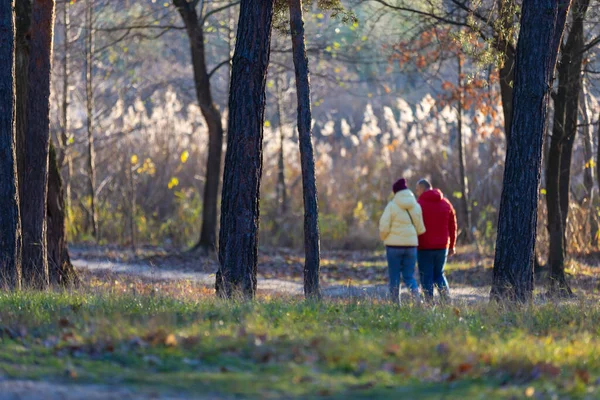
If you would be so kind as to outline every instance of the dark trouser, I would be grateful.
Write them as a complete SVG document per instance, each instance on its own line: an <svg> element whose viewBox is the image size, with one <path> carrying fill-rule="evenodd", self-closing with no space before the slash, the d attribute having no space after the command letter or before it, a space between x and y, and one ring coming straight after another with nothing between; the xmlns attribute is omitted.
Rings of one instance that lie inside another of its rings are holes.
<svg viewBox="0 0 600 400"><path fill-rule="evenodd" d="M448 252L447 248L442 250L418 250L418 265L421 284L425 297L429 300L433 299L434 291L434 285L437 287L442 298L447 298L449 294L449 287L444 272Z"/></svg>
<svg viewBox="0 0 600 400"><path fill-rule="evenodd" d="M417 256L417 251L416 247L408 247L404 248L396 247L387 247L386 252L388 264L390 290L392 301L399 302L399 295L400 283L401 277L413 296L418 296L418 284L414 276Z"/></svg>

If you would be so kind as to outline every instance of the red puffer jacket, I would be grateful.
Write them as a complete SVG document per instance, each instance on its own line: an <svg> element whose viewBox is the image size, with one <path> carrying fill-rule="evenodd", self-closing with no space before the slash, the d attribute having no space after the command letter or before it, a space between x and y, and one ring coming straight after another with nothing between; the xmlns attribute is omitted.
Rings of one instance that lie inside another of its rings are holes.
<svg viewBox="0 0 600 400"><path fill-rule="evenodd" d="M424 250L431 250L454 249L456 241L457 224L455 210L449 201L445 198L440 190L434 189L425 192L419 197L418 202L422 209L423 216L426 232L419 236L419 249Z"/></svg>

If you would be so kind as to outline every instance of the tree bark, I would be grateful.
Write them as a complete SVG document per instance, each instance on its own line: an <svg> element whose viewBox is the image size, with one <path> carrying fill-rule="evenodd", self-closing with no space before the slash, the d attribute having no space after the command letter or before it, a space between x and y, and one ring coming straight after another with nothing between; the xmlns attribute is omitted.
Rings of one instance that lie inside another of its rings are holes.
<svg viewBox="0 0 600 400"><path fill-rule="evenodd" d="M533 270L537 224L537 210L541 169L543 140L547 127L548 103L557 56L571 0L525 0L522 6L521 27L516 54L512 125L507 146L503 188L501 199L492 289L490 294L492 299L506 299L523 302L531 301L533 293Z"/></svg>
<svg viewBox="0 0 600 400"><path fill-rule="evenodd" d="M69 1L64 1L63 6L64 44L62 62L63 66L62 97L62 122L60 142L61 150L58 159L58 165L60 170L66 163L66 176L64 180L65 194L65 215L69 215L71 208L71 188L72 166L72 159L69 140L69 80L70 76L69 59L70 46L69 33L70 24L69 9Z"/></svg>
<svg viewBox="0 0 600 400"><path fill-rule="evenodd" d="M196 11L194 3L184 0L173 0L184 22L190 43L196 93L199 106L207 124L209 136L208 153L203 200L202 226L200 238L196 247L208 250L215 250L216 244L216 235L218 208L218 195L221 176L221 167L223 148L223 138L224 134L221 114L213 100L211 91L210 78L206 63L203 27Z"/></svg>
<svg viewBox="0 0 600 400"><path fill-rule="evenodd" d="M506 140L508 139L512 123L513 105L514 69L515 65L515 51L513 45L513 32L515 5L514 0L498 0L498 21L496 46L496 50L502 54L502 62L498 72L499 74L500 91L503 110L505 132Z"/></svg>
<svg viewBox="0 0 600 400"><path fill-rule="evenodd" d="M21 235L16 157L15 84L15 34L14 1L0 2L0 288L21 289Z"/></svg>
<svg viewBox="0 0 600 400"><path fill-rule="evenodd" d="M578 127L579 107L579 102L582 80L581 70L583 63L584 31L584 20L590 0L575 0L573 7L573 22L565 45L562 49L560 62L558 66L558 91L554 99L554 119L546 177L549 239L550 293L571 296L572 292L565 275L566 236L566 227L570 194L570 167L574 141Z"/></svg>
<svg viewBox="0 0 600 400"><path fill-rule="evenodd" d="M28 67L27 123L24 147L24 179L21 183L23 196L21 203L23 234L23 272L24 286L43 290L49 286L49 274L47 258L47 219L48 158L50 131L49 105L52 58L53 32L55 5L55 0L33 0L31 10L30 45L30 61Z"/></svg>
<svg viewBox="0 0 600 400"><path fill-rule="evenodd" d="M457 123L457 138L459 165L459 169L461 194L460 204L461 212L463 218L462 225L464 228L462 238L466 243L472 243L473 240L471 214L469 207L469 200L468 179L466 175L466 171L464 154L463 131L463 113L464 89L462 79L462 65L463 61L460 55L457 57L458 65L458 79L459 97L457 111L458 116Z"/></svg>
<svg viewBox="0 0 600 400"><path fill-rule="evenodd" d="M222 195L219 249L219 268L216 278L216 291L219 296L230 298L239 295L246 298L253 298L256 292L257 275L260 184L262 172L262 148L266 91L266 79L270 53L270 43L273 20L274 0L257 1L253 0L241 0L236 46L233 61L229 108L227 148Z"/></svg>
<svg viewBox="0 0 600 400"><path fill-rule="evenodd" d="M94 0L87 0L85 14L86 35L85 42L85 59L86 73L85 75L86 89L87 134L88 144L87 148L88 152L87 166L88 172L88 188L90 196L90 212L93 238L98 242L99 240L99 231L97 207L96 188L95 146L94 141L94 123L93 119L94 103L93 83L94 45L94 33L93 29L94 21Z"/></svg>
<svg viewBox="0 0 600 400"><path fill-rule="evenodd" d="M295 70L298 108L298 128L302 175L304 206L304 238L305 256L304 279L304 291L307 298L320 298L319 278L320 260L320 239L318 221L318 199L315 174L315 164L312 140L312 118L310 92L310 81L308 59L306 53L302 0L288 0L290 15L290 23Z"/></svg>
<svg viewBox="0 0 600 400"><path fill-rule="evenodd" d="M285 178L285 168L284 145L285 141L284 120L282 93L282 89L280 86L278 78L275 78L275 87L277 108L279 139L278 165L277 182L277 197L280 209L281 216L285 216L288 212L288 203L287 188Z"/></svg>
<svg viewBox="0 0 600 400"><path fill-rule="evenodd" d="M51 284L66 287L71 286L79 282L77 274L70 260L65 224L65 196L55 148L50 141L49 154L48 179L47 208L47 238L49 279Z"/></svg>
<svg viewBox="0 0 600 400"><path fill-rule="evenodd" d="M16 131L17 153L17 170L19 182L24 182L25 176L25 155L24 157L28 114L27 106L28 88L28 77L30 45L30 40L31 36L29 31L31 23L31 0L20 0L15 2L16 46L15 52L16 76ZM21 220L23 219L23 185L19 185L19 193Z"/></svg>
<svg viewBox="0 0 600 400"><path fill-rule="evenodd" d="M592 197L594 186L593 152L593 134L592 132L593 128L592 123L589 117L589 109L587 88L586 87L587 85L582 76L579 106L579 111L582 117L584 137L583 144L584 142L584 156L586 164L584 171L584 186L586 190L588 199Z"/></svg>

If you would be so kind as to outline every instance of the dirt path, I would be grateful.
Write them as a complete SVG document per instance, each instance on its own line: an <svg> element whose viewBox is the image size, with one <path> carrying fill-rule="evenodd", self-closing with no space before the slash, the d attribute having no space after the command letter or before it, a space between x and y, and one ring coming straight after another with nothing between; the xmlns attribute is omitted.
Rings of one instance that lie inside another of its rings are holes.
<svg viewBox="0 0 600 400"><path fill-rule="evenodd" d="M213 286L216 275L202 272L193 272L171 268L167 269L141 264L77 259L73 261L76 268L89 270L93 272L108 271L113 273L137 276L149 279L174 281L181 280L191 281L202 285ZM369 285L353 286L331 285L322 287L323 296L327 298L365 298L380 299L387 297L387 287L383 285ZM301 283L287 280L266 278L258 278L258 289L282 294L297 295L303 295L303 287ZM490 287L453 286L451 290L452 298L458 302L468 302L487 301ZM404 288L402 293L406 293Z"/></svg>

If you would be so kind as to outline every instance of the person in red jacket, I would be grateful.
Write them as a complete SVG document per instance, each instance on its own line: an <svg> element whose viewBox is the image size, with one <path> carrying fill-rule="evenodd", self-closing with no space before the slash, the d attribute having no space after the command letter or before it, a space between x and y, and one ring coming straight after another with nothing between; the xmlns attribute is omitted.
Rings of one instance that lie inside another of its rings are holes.
<svg viewBox="0 0 600 400"><path fill-rule="evenodd" d="M447 257L455 254L455 250L457 226L455 210L449 201L445 199L442 192L437 189L433 189L429 181L422 179L417 184L416 191L418 202L422 209L424 224L427 232L419 236L418 257L418 268L423 292L427 300L432 301L434 293L434 285L438 288L441 298L445 300L449 299L449 287L444 272Z"/></svg>

